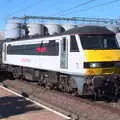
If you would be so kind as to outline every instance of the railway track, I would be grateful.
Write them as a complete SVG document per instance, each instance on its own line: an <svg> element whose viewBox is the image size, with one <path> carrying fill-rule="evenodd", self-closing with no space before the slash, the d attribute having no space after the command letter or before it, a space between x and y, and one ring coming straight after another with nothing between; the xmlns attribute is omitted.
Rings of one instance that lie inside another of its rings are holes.
<svg viewBox="0 0 120 120"><path fill-rule="evenodd" d="M26 97L29 97L43 103L44 104L48 105L48 106L58 110L63 113L67 115L71 116L75 119L82 120L115 120L113 119L119 120L120 118L120 102L114 102L96 101L92 101L88 99L84 99L79 97L76 97L66 93L58 92L60 91L51 90L38 86L37 83L33 82L29 82L17 80L11 81L12 80L7 80L3 82L3 85L10 88L11 89L13 89L22 94Z"/></svg>

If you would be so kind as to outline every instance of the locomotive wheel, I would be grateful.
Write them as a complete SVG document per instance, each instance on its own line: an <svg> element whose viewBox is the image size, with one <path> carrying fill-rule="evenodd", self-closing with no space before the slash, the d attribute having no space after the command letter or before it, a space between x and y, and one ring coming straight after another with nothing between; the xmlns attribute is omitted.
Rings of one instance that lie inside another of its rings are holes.
<svg viewBox="0 0 120 120"><path fill-rule="evenodd" d="M119 88L117 84L113 85L115 86L114 95L116 98L118 96L119 92Z"/></svg>
<svg viewBox="0 0 120 120"><path fill-rule="evenodd" d="M65 75L59 75L59 79L58 84L59 85L58 88L60 91L66 92L71 94L78 95L78 91L76 87L73 85L73 81L69 76Z"/></svg>
<svg viewBox="0 0 120 120"><path fill-rule="evenodd" d="M21 80L25 80L25 76L22 74L21 74L18 79Z"/></svg>
<svg viewBox="0 0 120 120"><path fill-rule="evenodd" d="M101 97L101 89L97 88L94 92L94 99L95 101Z"/></svg>
<svg viewBox="0 0 120 120"><path fill-rule="evenodd" d="M39 85L45 88L46 83L45 83L44 79L44 75L40 75L40 79L38 81L38 85Z"/></svg>
<svg viewBox="0 0 120 120"><path fill-rule="evenodd" d="M13 79L19 79L20 75L16 69L12 72L13 74Z"/></svg>

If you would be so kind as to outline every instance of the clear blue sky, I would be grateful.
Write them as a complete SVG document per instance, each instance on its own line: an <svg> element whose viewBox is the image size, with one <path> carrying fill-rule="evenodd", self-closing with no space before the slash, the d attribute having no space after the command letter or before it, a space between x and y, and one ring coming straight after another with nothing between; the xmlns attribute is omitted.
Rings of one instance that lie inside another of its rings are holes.
<svg viewBox="0 0 120 120"><path fill-rule="evenodd" d="M0 0L0 30L3 29L4 29L6 20L11 16L15 16L20 17L24 15L46 16L71 17L92 17L98 18L96 17L103 18L119 18L120 16L120 0L82 0ZM111 4L109 3L110 1L111 3ZM88 5L87 3L88 1ZM106 5L103 5L104 4Z"/></svg>

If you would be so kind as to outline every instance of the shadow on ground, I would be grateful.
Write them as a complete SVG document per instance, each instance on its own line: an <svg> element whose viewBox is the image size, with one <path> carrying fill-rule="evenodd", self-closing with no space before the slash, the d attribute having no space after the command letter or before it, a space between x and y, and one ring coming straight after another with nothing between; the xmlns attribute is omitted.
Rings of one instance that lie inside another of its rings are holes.
<svg viewBox="0 0 120 120"><path fill-rule="evenodd" d="M120 94L117 96L109 95L105 95L95 99L94 96L88 95L84 96L80 96L81 98L86 99L87 99L94 102L97 101L111 102L119 102L120 100Z"/></svg>
<svg viewBox="0 0 120 120"><path fill-rule="evenodd" d="M6 80L7 79L13 78L13 75L11 73L5 72L0 71L0 82L2 82Z"/></svg>
<svg viewBox="0 0 120 120"><path fill-rule="evenodd" d="M15 96L8 96L6 97L1 97L0 100L0 119L16 115L22 114L27 112L34 111L43 110L43 108L38 107L33 104L32 102L28 101L27 102L24 98Z"/></svg>

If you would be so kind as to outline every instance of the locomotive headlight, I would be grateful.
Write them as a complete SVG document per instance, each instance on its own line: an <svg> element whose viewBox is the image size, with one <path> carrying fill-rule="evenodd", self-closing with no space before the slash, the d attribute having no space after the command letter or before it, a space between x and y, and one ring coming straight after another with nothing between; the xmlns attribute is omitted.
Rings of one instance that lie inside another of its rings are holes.
<svg viewBox="0 0 120 120"><path fill-rule="evenodd" d="M101 63L91 62L84 62L84 68L100 68L101 67Z"/></svg>
<svg viewBox="0 0 120 120"><path fill-rule="evenodd" d="M101 66L100 63L90 63L89 66L91 68L99 68Z"/></svg>

